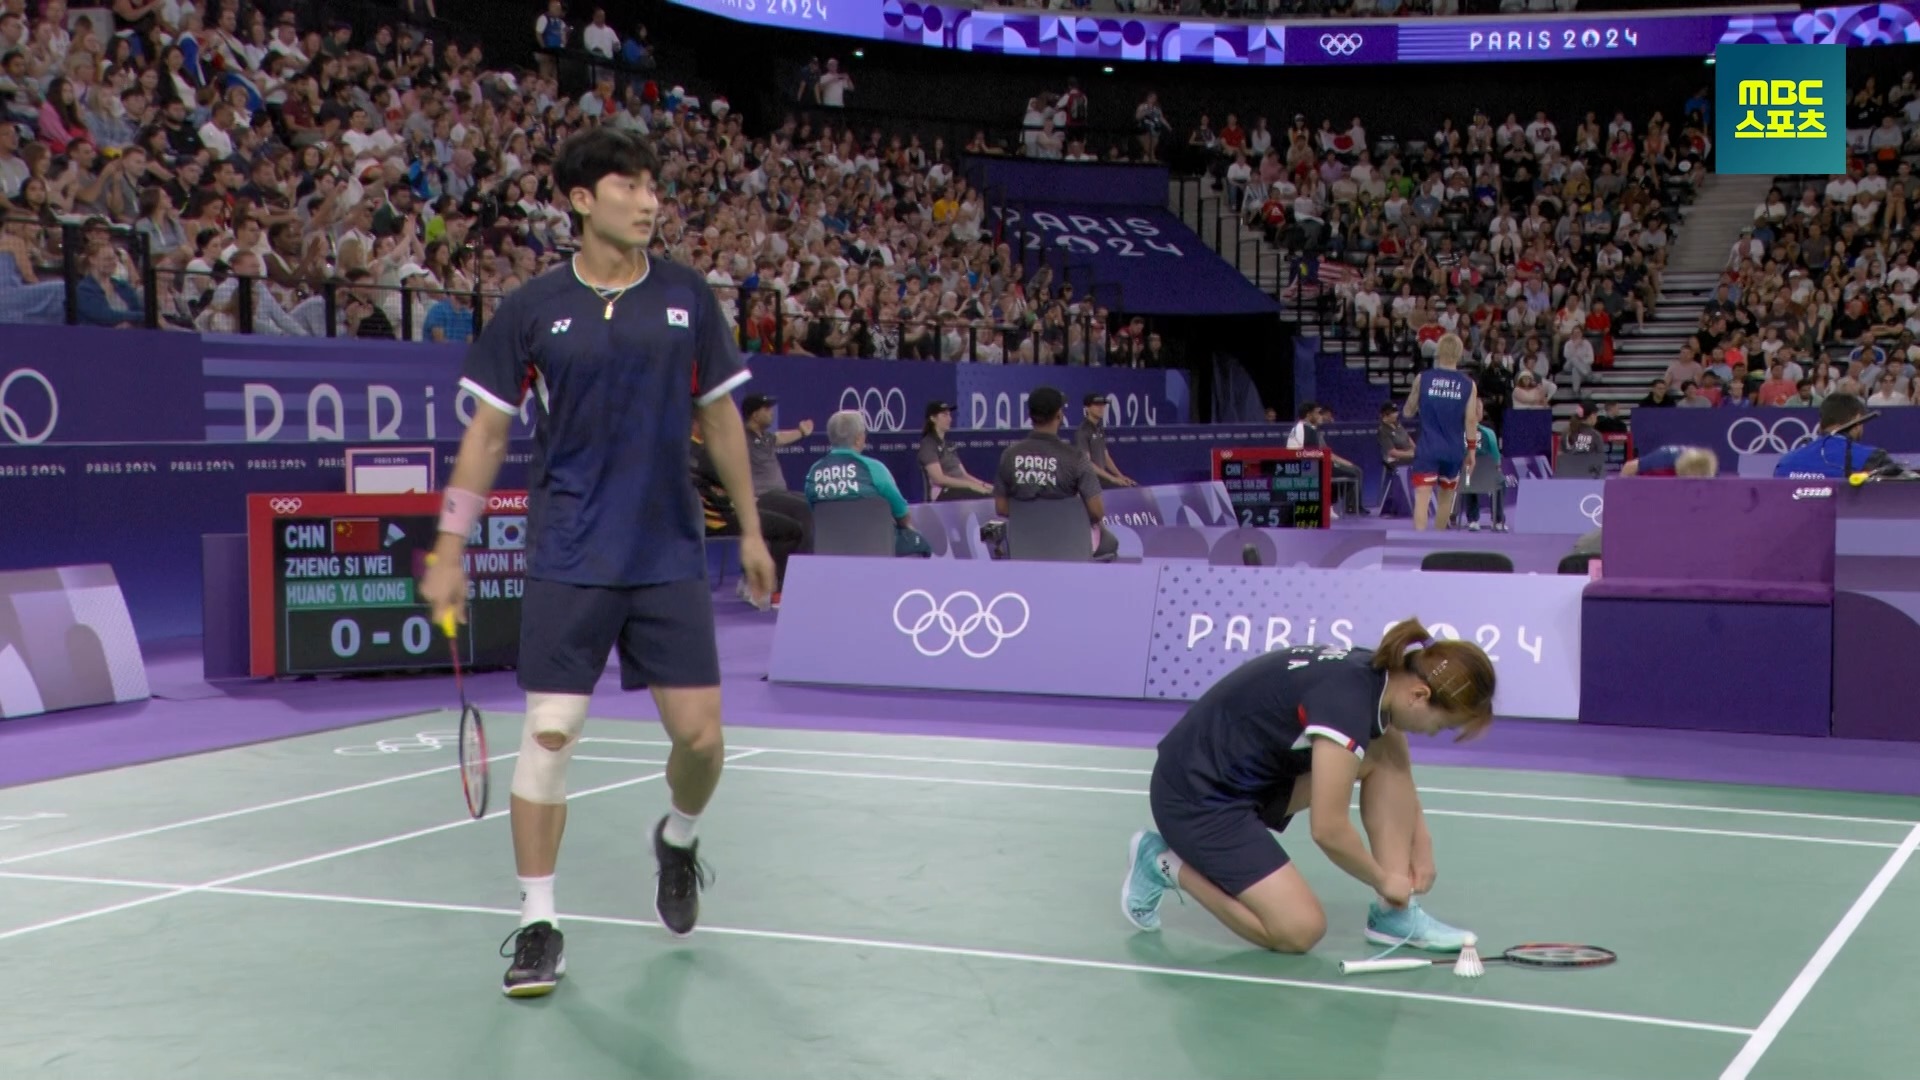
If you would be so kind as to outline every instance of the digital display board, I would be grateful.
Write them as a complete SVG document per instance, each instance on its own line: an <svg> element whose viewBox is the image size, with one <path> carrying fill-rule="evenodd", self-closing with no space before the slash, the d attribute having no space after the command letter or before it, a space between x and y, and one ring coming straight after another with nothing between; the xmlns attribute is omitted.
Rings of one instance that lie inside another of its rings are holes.
<svg viewBox="0 0 1920 1080"><path fill-rule="evenodd" d="M1286 529L1327 528L1330 524L1331 494L1331 457L1324 449L1245 448L1213 450L1213 478L1223 484L1241 527Z"/></svg>
<svg viewBox="0 0 1920 1080"><path fill-rule="evenodd" d="M451 669L449 650L417 588L437 539L441 500L435 493L378 495L282 493L248 496L250 672L257 677ZM495 492L469 538L465 555L469 585L467 621L455 638L463 666L473 670L510 666L516 663L528 535L525 493Z"/></svg>
<svg viewBox="0 0 1920 1080"><path fill-rule="evenodd" d="M1347 23L1324 21L1218 22L1114 13L1054 14L1010 7L977 7L907 0L669 0L676 5L743 22L969 52L1093 60L1273 66L1483 62L1707 56L1720 44L1834 44L1856 47L1920 43L1920 0L1765 10L1687 9L1481 17L1378 19Z"/></svg>

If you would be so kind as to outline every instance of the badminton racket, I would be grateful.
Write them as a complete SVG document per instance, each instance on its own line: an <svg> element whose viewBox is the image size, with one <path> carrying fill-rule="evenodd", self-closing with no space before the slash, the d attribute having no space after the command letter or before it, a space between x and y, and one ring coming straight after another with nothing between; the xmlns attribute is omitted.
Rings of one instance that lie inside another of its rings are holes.
<svg viewBox="0 0 1920 1080"><path fill-rule="evenodd" d="M1512 947L1499 954L1485 956L1483 963L1505 963L1518 966L1545 969L1565 969L1598 967L1613 963L1618 956L1610 950L1592 945L1568 943L1527 943ZM1426 958L1404 957L1341 962L1340 967L1341 974L1361 974L1422 969L1433 966L1458 966L1458 958Z"/></svg>
<svg viewBox="0 0 1920 1080"><path fill-rule="evenodd" d="M448 640L456 687L461 705L457 753L463 794L471 817L477 820L485 817L490 793L490 768L483 716L477 706L472 704L466 692L455 618L451 610L441 617L439 625ZM434 558L431 554L427 557L430 566Z"/></svg>

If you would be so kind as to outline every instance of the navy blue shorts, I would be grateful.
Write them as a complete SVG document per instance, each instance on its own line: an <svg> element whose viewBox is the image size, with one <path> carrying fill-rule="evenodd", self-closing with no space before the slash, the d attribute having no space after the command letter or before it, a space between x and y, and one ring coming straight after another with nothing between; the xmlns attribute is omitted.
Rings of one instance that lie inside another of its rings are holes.
<svg viewBox="0 0 1920 1080"><path fill-rule="evenodd" d="M1464 465L1463 457L1438 458L1418 455L1410 462L1410 480L1415 487L1439 487L1445 490L1454 490L1458 485Z"/></svg>
<svg viewBox="0 0 1920 1080"><path fill-rule="evenodd" d="M622 688L629 691L647 687L718 687L719 669L710 584L704 577L686 581L635 587L582 586L534 579L526 579L522 610L518 679L521 689L531 692L591 694L605 669L611 651L618 647Z"/></svg>
<svg viewBox="0 0 1920 1080"><path fill-rule="evenodd" d="M1150 807L1157 829L1175 854L1227 894L1236 897L1290 863L1290 857L1269 830L1284 830L1289 820L1285 813L1292 791L1280 797L1276 806L1263 807L1253 802L1203 802L1165 780L1161 766L1156 766L1150 784Z"/></svg>

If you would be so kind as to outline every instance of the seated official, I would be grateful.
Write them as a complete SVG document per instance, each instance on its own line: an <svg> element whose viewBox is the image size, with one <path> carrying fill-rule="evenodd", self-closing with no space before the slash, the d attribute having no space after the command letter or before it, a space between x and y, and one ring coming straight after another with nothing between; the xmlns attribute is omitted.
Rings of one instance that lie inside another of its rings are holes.
<svg viewBox="0 0 1920 1080"><path fill-rule="evenodd" d="M843 410L832 415L827 422L830 451L808 469L803 486L809 505L859 499L885 499L889 505L895 522L895 552L897 556L931 557L931 547L925 537L909 526L909 507L890 471L883 463L865 455L866 427L863 415L857 410Z"/></svg>
<svg viewBox="0 0 1920 1080"><path fill-rule="evenodd" d="M1009 502L1077 498L1085 505L1090 524L1098 533L1089 535L1093 558L1109 558L1117 553L1118 539L1103 525L1104 509L1100 479L1087 455L1059 436L1066 402L1063 392L1051 387L1039 387L1028 398L1029 416L1033 426L1028 436L1003 450L994 487L995 509L1003 518L1009 514Z"/></svg>
<svg viewBox="0 0 1920 1080"><path fill-rule="evenodd" d="M952 405L942 401L933 401L927 405L923 436L917 451L917 460L925 475L930 500L934 502L975 498L992 493L991 486L971 476L946 438L953 422Z"/></svg>
<svg viewBox="0 0 1920 1080"><path fill-rule="evenodd" d="M702 504L707 536L740 536L740 523L721 479L704 442L699 417L693 420L690 466L693 482ZM791 555L800 549L807 533L802 523L785 514L770 510L763 503L758 507L762 535L775 562L776 582L772 602L776 608L780 601L780 588ZM742 576L740 590L742 597L746 596L746 581Z"/></svg>
<svg viewBox="0 0 1920 1080"><path fill-rule="evenodd" d="M1810 442L1781 456L1772 474L1777 478L1813 479L1843 479L1857 472L1874 472L1895 464L1886 451L1859 441L1870 416L1867 405L1853 394L1835 393L1822 402L1817 432Z"/></svg>

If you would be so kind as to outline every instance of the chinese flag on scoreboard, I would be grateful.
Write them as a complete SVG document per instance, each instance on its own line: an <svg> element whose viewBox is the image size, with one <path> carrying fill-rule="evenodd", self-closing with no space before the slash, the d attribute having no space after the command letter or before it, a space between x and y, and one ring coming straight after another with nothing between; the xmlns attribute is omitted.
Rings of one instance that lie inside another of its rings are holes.
<svg viewBox="0 0 1920 1080"><path fill-rule="evenodd" d="M336 554L352 554L377 553L380 549L380 528L378 519L333 519L332 524L332 552Z"/></svg>

